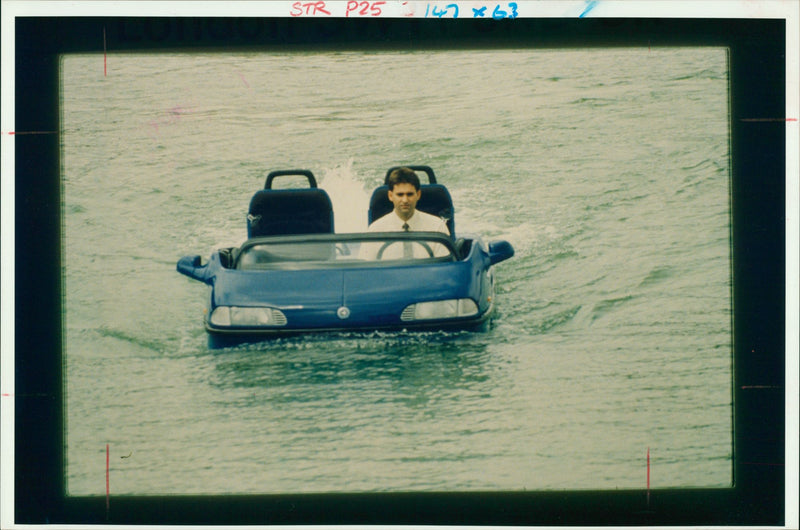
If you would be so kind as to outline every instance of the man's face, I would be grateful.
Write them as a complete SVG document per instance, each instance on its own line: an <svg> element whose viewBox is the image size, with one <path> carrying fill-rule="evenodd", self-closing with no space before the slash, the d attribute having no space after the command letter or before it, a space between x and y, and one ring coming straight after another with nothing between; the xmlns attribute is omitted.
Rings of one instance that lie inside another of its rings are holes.
<svg viewBox="0 0 800 530"><path fill-rule="evenodd" d="M397 183L392 189L388 191L388 198L394 205L394 209L398 216L406 220L412 216L415 210L418 201L421 195L421 190L416 190L413 184L407 183Z"/></svg>

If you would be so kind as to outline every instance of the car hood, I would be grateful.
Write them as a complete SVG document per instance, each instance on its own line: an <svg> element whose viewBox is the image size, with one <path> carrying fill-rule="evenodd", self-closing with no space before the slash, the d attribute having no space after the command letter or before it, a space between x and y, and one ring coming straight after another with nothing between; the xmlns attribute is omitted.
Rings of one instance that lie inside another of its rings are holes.
<svg viewBox="0 0 800 530"><path fill-rule="evenodd" d="M316 327L320 326L343 327L397 323L401 312L409 304L422 301L464 297L469 296L475 282L471 282L472 268L465 262L448 263L417 266L281 271L230 271L217 275L213 291L212 305L267 306L278 308L286 313L291 326ZM347 308L347 318L342 318L338 312L341 307Z"/></svg>

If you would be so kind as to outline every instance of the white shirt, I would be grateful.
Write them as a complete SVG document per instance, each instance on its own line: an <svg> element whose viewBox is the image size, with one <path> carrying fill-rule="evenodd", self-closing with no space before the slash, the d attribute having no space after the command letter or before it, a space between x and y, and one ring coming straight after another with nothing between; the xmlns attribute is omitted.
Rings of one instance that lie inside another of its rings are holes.
<svg viewBox="0 0 800 530"><path fill-rule="evenodd" d="M416 209L408 220L401 219L394 210L370 224L368 228L368 232L385 232L404 231L403 225L408 223L408 231L440 232L450 236L448 227L442 218L417 210ZM413 243L397 243L386 247L380 259L398 259L404 257L404 245L410 248L414 258L425 258L430 257L428 252L422 245ZM363 244L360 256L364 259L373 259L377 257L377 252L381 245L369 244ZM434 256L446 256L450 253L444 246L438 243L430 244Z"/></svg>
<svg viewBox="0 0 800 530"><path fill-rule="evenodd" d="M445 222L442 218L417 210L415 210L411 217L406 221L400 218L394 210L393 211L370 224L368 230L370 232L380 232L403 231L403 225L407 223L409 226L409 231L420 231L441 232L450 236L450 233Z"/></svg>

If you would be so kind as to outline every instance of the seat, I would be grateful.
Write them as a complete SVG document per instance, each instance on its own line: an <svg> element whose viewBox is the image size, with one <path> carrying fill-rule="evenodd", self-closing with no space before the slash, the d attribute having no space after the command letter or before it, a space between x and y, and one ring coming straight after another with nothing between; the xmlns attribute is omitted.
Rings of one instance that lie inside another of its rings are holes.
<svg viewBox="0 0 800 530"><path fill-rule="evenodd" d="M328 194L317 186L313 176L309 177L310 188L271 189L272 177L298 173L296 170L285 172L273 172L268 179L265 188L255 193L250 202L247 219L248 238L266 236L328 233L334 233L333 207ZM305 175L311 173L300 169L300 174Z"/></svg>
<svg viewBox="0 0 800 530"><path fill-rule="evenodd" d="M326 192L320 189L291 189L289 190L261 190L256 193L251 200L248 213L248 238L263 236L329 233L334 233L332 204Z"/></svg>

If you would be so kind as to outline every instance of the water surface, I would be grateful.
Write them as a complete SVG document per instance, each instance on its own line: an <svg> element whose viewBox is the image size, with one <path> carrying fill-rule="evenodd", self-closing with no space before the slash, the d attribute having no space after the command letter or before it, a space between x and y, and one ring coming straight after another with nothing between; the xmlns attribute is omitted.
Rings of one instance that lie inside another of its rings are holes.
<svg viewBox="0 0 800 530"><path fill-rule="evenodd" d="M108 76L103 76L102 55L66 55L62 64L64 291L68 491L73 495L105 495L105 444L111 448L111 494L532 490L644 487L649 447L652 487L726 487L732 481L730 232L727 61L722 48L572 50L108 55ZM403 163L430 164L455 198L457 232L511 241L517 256L496 267L499 315L486 333L361 334L315 335L210 351L202 324L206 287L175 272L178 258L243 242L248 201L271 169L310 168L334 201L337 231L364 230L368 197L390 166Z"/></svg>

